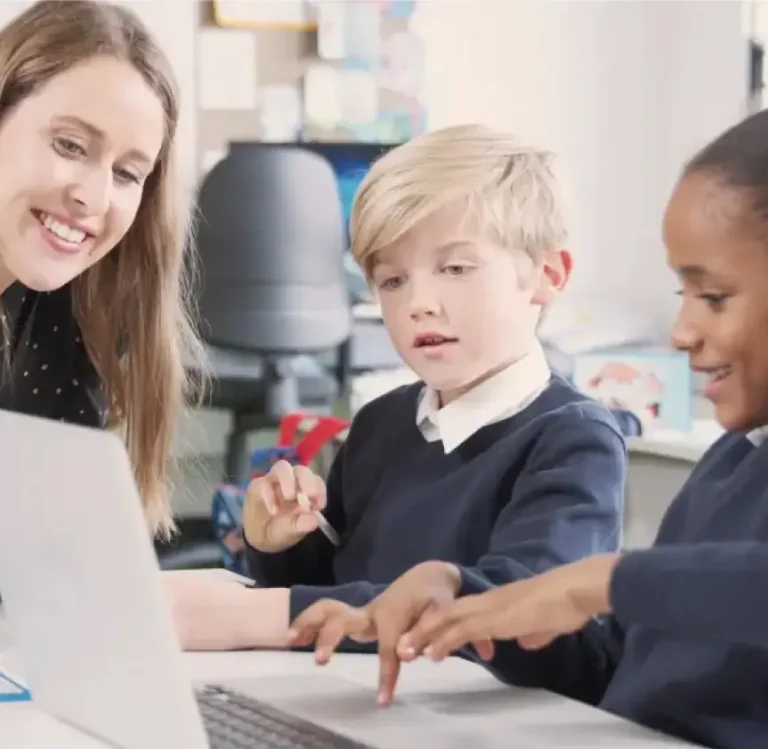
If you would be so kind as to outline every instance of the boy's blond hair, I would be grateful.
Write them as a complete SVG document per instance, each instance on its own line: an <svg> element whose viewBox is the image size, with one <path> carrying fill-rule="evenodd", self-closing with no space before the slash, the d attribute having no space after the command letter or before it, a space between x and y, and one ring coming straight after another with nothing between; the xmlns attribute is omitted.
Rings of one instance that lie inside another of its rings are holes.
<svg viewBox="0 0 768 749"><path fill-rule="evenodd" d="M568 239L564 202L553 166L554 154L528 145L514 136L479 124L467 124L433 131L418 137L388 152L373 165L358 189L350 218L352 254L370 278L375 253L394 242L425 218L444 206L458 200L466 200L468 218L494 241L515 250L522 250L537 264L546 251L563 247Z"/></svg>

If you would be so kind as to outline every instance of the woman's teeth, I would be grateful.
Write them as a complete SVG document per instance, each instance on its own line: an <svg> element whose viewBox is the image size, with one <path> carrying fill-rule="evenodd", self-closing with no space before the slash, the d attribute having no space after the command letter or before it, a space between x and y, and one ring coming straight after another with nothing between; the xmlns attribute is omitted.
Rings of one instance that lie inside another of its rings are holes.
<svg viewBox="0 0 768 749"><path fill-rule="evenodd" d="M55 219L47 213L40 213L38 218L46 229L61 239L72 244L78 245L84 241L87 235L84 231L69 226Z"/></svg>

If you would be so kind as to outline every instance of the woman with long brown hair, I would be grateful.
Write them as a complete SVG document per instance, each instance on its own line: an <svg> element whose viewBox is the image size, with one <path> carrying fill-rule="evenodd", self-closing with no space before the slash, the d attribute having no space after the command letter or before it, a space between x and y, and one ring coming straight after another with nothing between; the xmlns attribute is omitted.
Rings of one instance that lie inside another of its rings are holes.
<svg viewBox="0 0 768 749"><path fill-rule="evenodd" d="M180 109L169 63L141 22L128 10L103 2L42 0L0 30L0 294L2 314L0 380L0 408L91 426L119 430L125 437L150 529L165 536L173 527L167 496L167 469L173 428L189 390L183 362L200 360L201 349L190 321L183 224L174 179L173 144Z"/></svg>

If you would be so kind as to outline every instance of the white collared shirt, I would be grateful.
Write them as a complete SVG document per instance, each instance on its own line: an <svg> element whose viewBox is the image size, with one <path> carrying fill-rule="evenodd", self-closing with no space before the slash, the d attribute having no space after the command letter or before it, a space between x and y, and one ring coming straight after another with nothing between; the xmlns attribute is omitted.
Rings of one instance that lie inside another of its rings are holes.
<svg viewBox="0 0 768 749"><path fill-rule="evenodd" d="M443 408L438 407L439 402L437 392L428 386L424 387L421 393L416 416L416 424L427 442L442 441L445 454L450 453L480 429L490 424L515 415L536 399L549 383L551 373L544 352L537 342L534 347L526 356L484 381Z"/></svg>
<svg viewBox="0 0 768 749"><path fill-rule="evenodd" d="M755 447L759 447L768 437L768 424L754 429L747 433L746 437Z"/></svg>

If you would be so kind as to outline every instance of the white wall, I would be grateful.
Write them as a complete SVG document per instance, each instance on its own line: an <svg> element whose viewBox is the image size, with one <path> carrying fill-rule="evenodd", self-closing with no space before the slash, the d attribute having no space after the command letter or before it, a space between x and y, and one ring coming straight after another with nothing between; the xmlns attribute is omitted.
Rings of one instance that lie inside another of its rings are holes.
<svg viewBox="0 0 768 749"><path fill-rule="evenodd" d="M427 100L431 128L465 121L484 121L516 131L560 153L573 196L576 269L566 298L580 308L597 298L616 297L626 307L642 309L665 335L675 311L674 280L667 270L659 231L664 204L681 166L699 146L744 115L747 96L747 51L744 6L739 0L666 2L636 1L571 2L559 0L425 0L414 22L425 40L427 65Z"/></svg>
<svg viewBox="0 0 768 749"><path fill-rule="evenodd" d="M194 195L197 178L196 116L196 68L197 30L199 23L199 4L194 0L118 0L119 4L130 8L141 18L166 54L173 69L179 90L180 112L176 142L178 175L182 196L182 203L185 209Z"/></svg>

